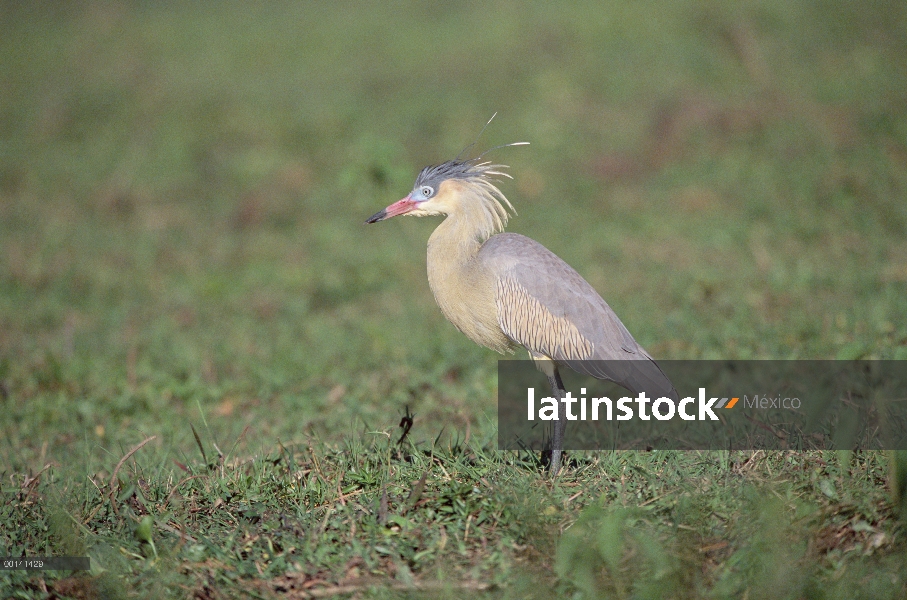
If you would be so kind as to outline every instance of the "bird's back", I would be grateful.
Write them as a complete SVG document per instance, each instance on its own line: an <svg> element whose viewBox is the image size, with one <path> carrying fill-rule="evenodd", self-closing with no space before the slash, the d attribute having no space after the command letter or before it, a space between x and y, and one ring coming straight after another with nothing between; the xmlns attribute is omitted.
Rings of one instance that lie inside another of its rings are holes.
<svg viewBox="0 0 907 600"><path fill-rule="evenodd" d="M607 303L585 279L565 262L538 242L518 234L503 233L490 237L479 250L477 258L483 269L487 269L496 283L495 298L499 324L504 334L514 342L527 348L532 354L546 357L582 373L614 382L635 392L644 391L656 397L664 396L677 397L673 385L646 351L638 344Z"/></svg>

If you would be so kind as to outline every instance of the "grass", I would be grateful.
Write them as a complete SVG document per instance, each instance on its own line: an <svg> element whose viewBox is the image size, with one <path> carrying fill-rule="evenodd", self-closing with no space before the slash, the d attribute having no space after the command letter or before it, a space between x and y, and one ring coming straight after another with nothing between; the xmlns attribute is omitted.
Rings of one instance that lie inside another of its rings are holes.
<svg viewBox="0 0 907 600"><path fill-rule="evenodd" d="M520 214L508 229L535 237L578 269L605 297L641 343L658 358L907 358L907 109L907 14L899 2L761 1L725 5L716 2L543 4L500 1L484 5L245 3L208 5L93 2L0 8L0 405L0 555L90 554L93 573L0 571L3 597L479 596L494 597L904 597L905 533L891 506L885 456L868 453L575 453L565 477L550 483L530 456L495 451L496 355L475 346L441 318L424 278L425 241L437 220L397 220L364 228L363 219L408 192L419 167L455 156L494 111L500 111L479 147L526 139L532 146L497 153L516 178L503 187ZM407 406L416 414L413 429L401 445L398 424Z"/></svg>

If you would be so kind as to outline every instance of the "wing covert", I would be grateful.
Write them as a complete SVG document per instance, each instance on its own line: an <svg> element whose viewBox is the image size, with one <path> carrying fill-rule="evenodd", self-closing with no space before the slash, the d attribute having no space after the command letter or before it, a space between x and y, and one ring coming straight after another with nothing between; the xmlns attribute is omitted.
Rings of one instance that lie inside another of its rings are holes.
<svg viewBox="0 0 907 600"><path fill-rule="evenodd" d="M658 366L635 340L610 307L584 278L557 256L535 241L517 234L499 234L489 239L483 246L480 255L484 263L492 269L496 279L495 300L500 328L509 338L532 352L544 355L581 373L614 382L635 392L644 391L661 396L677 396L673 386Z"/></svg>

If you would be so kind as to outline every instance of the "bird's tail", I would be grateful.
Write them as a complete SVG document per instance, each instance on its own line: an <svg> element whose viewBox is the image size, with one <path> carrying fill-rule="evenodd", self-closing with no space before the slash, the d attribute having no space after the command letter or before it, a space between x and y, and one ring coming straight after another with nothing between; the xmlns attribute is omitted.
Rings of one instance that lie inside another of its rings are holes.
<svg viewBox="0 0 907 600"><path fill-rule="evenodd" d="M656 399L665 397L677 402L679 398L678 394L670 379L653 359L648 357L631 360L603 360L581 361L567 361L567 366L576 371L596 378L613 382L637 395L643 391L649 398Z"/></svg>

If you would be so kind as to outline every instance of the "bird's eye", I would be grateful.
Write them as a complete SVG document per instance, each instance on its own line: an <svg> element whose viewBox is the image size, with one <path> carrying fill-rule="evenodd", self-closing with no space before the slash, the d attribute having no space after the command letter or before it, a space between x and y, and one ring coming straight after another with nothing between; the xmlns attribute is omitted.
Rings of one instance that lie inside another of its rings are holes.
<svg viewBox="0 0 907 600"><path fill-rule="evenodd" d="M420 190L420 191L425 198L429 198L434 193L434 189L430 186L422 186Z"/></svg>

